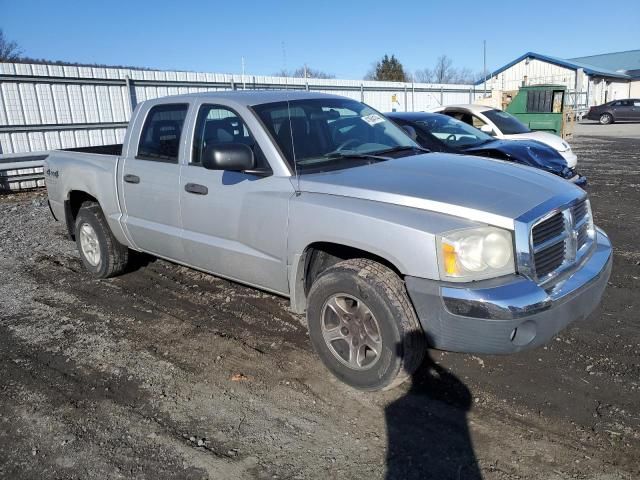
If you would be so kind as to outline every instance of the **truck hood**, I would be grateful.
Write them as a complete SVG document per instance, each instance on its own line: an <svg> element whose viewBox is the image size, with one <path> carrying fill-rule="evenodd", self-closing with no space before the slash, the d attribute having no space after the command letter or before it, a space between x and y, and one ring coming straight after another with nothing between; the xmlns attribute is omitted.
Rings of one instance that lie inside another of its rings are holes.
<svg viewBox="0 0 640 480"><path fill-rule="evenodd" d="M552 133L540 131L532 131L528 133L508 135L503 135L503 138L511 140L535 140L543 143L551 147L559 152L563 152L570 149L569 144L560 137Z"/></svg>
<svg viewBox="0 0 640 480"><path fill-rule="evenodd" d="M452 215L513 230L515 219L542 203L558 195L566 196L568 191L575 191L576 198L584 194L580 189L557 177L539 170L502 161L462 155L439 153L429 153L385 161L368 165L322 173L300 175L299 191L343 196L399 205Z"/></svg>

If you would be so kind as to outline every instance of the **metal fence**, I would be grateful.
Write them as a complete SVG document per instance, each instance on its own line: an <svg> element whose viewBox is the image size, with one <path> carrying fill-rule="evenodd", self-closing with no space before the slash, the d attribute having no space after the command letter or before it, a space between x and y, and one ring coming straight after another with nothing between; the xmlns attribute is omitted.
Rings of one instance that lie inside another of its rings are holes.
<svg viewBox="0 0 640 480"><path fill-rule="evenodd" d="M334 93L362 101L381 111L421 111L440 105L472 103L483 91L471 85L430 84L328 79L313 79L208 73L124 69L12 63L0 63L0 155L110 144L122 142L128 120L135 105L140 101L170 95L209 91L253 89L304 89L316 92Z"/></svg>

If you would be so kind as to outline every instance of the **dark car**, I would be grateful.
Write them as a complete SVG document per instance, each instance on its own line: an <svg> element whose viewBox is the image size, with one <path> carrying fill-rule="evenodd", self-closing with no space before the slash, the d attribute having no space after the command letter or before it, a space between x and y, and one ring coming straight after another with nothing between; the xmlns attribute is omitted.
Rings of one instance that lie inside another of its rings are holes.
<svg viewBox="0 0 640 480"><path fill-rule="evenodd" d="M619 121L640 121L640 99L622 99L613 101L597 106L591 107L585 117L591 120L596 120L603 125L610 124Z"/></svg>
<svg viewBox="0 0 640 480"><path fill-rule="evenodd" d="M581 187L586 186L586 178L568 166L566 160L554 149L540 142L532 140L503 140L497 139L463 122L442 114L419 112L393 112L385 115L405 129L416 142L421 146L432 151L454 153L480 156L509 161L541 169L564 178Z"/></svg>

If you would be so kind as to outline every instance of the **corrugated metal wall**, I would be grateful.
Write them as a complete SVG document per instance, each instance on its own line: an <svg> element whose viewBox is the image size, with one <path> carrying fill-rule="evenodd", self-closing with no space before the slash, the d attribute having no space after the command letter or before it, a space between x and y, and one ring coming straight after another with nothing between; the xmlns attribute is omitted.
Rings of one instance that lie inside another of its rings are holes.
<svg viewBox="0 0 640 480"><path fill-rule="evenodd" d="M198 92L235 89L302 89L343 95L364 102L381 111L418 111L441 105L472 102L481 91L470 85L448 85L328 79L308 79L230 74L141 70L51 65L0 63L0 154L6 154L109 144L122 142L132 108L138 102L164 96Z"/></svg>

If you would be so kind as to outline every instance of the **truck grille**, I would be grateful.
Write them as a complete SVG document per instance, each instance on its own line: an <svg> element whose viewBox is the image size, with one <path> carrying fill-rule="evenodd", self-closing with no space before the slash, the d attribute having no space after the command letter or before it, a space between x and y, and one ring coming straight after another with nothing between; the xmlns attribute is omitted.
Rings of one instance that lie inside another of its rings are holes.
<svg viewBox="0 0 640 480"><path fill-rule="evenodd" d="M534 261L536 276L540 278L544 277L559 268L565 260L567 231L565 224L565 217L563 212L559 212L534 226L532 230L532 237L534 253Z"/></svg>
<svg viewBox="0 0 640 480"><path fill-rule="evenodd" d="M567 268L589 251L589 247L593 242L593 226L587 200L583 199L568 208L553 215L535 224L531 231L531 243L535 276L540 281L545 281L555 276L558 272Z"/></svg>

